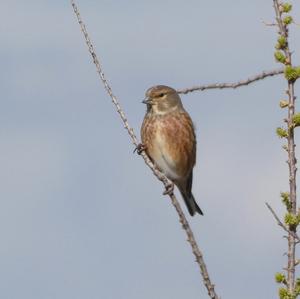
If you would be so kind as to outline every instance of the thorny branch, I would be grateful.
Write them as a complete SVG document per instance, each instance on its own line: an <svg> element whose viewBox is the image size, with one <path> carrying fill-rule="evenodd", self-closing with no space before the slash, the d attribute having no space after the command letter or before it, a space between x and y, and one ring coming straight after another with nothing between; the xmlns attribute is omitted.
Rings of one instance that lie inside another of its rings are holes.
<svg viewBox="0 0 300 299"><path fill-rule="evenodd" d="M196 86L190 88L182 89L177 90L177 92L181 94L185 94L196 91L202 91L210 89L236 89L236 88L248 85L256 81L261 80L267 77L278 75L283 73L284 72L283 68L280 69L268 71L264 71L261 73L247 79L232 83L216 83L204 85Z"/></svg>
<svg viewBox="0 0 300 299"><path fill-rule="evenodd" d="M287 121L288 133L287 139L288 143L287 151L288 151L289 180L289 188L290 186L289 198L291 207L287 211L296 217L297 212L296 189L296 173L297 169L296 166L295 147L293 121L293 117L295 113L295 100L296 98L294 92L294 80L287 79L288 83L288 87L286 92L288 96L288 117ZM285 58L285 63L286 67L292 67L292 56L289 47L288 39L289 35L287 23L284 23L282 13L283 13L281 3L277 0L273 0L273 5L275 10L276 20L277 25L280 37L284 42L281 46L282 51L284 52ZM292 226L289 226L288 241L288 251L287 280L287 287L290 294L294 294L295 290L295 266L296 262L295 253L296 242L295 238L296 228Z"/></svg>
<svg viewBox="0 0 300 299"><path fill-rule="evenodd" d="M128 122L124 112L121 107L117 99L114 95L111 88L106 79L88 34L85 26L82 20L78 9L74 1L71 0L71 4L75 13L77 17L78 22L84 35L87 46L90 53L92 57L98 73L105 88L117 110L124 124L125 128L130 136L133 144L137 147L138 145L138 141L135 135L133 130L130 126ZM201 274L209 295L211 299L217 299L219 298L214 290L214 286L211 281L204 261L202 253L199 248L196 241L192 231L186 218L174 194L170 194L170 199L178 214L181 224L187 235L188 241L192 248L193 253L200 268ZM167 187L169 183L168 179L161 173L157 170L145 152L142 152L141 154L145 162L152 171L157 178Z"/></svg>

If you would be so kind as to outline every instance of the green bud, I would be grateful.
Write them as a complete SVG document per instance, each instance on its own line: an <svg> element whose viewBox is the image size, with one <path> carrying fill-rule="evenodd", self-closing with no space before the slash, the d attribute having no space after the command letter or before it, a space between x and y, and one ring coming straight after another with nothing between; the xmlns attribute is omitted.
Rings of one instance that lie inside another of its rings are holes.
<svg viewBox="0 0 300 299"><path fill-rule="evenodd" d="M285 100L281 100L279 103L280 108L286 108L289 104L289 102Z"/></svg>
<svg viewBox="0 0 300 299"><path fill-rule="evenodd" d="M295 284L294 295L295 293L295 298L300 295L300 279L298 278L297 277Z"/></svg>
<svg viewBox="0 0 300 299"><path fill-rule="evenodd" d="M282 3L281 6L283 12L286 13L290 12L292 8L292 4L288 3Z"/></svg>
<svg viewBox="0 0 300 299"><path fill-rule="evenodd" d="M293 124L295 128L296 127L300 126L300 113L298 113L296 114L292 117Z"/></svg>
<svg viewBox="0 0 300 299"><path fill-rule="evenodd" d="M288 25L292 23L293 22L293 18L291 16L287 16L283 18L283 23L286 25Z"/></svg>
<svg viewBox="0 0 300 299"><path fill-rule="evenodd" d="M297 298L299 296L300 292L300 288L298 287L297 286L294 290L294 298Z"/></svg>
<svg viewBox="0 0 300 299"><path fill-rule="evenodd" d="M277 40L276 50L277 49L283 49L287 46L287 42L286 38L282 35L280 35Z"/></svg>
<svg viewBox="0 0 300 299"><path fill-rule="evenodd" d="M288 211L290 211L291 207L290 196L288 192L281 192L280 195L282 199L282 201L285 205Z"/></svg>
<svg viewBox="0 0 300 299"><path fill-rule="evenodd" d="M286 283L286 278L284 274L280 273L276 273L275 275L275 279L277 283Z"/></svg>
<svg viewBox="0 0 300 299"><path fill-rule="evenodd" d="M287 138L288 136L288 132L284 129L280 127L279 126L276 130L277 135L281 138Z"/></svg>
<svg viewBox="0 0 300 299"><path fill-rule="evenodd" d="M282 299L291 299L292 297L291 298L290 294L286 288L279 288L279 298Z"/></svg>
<svg viewBox="0 0 300 299"><path fill-rule="evenodd" d="M296 218L291 213L287 213L285 216L284 220L286 224L290 225L295 224L296 220Z"/></svg>
<svg viewBox="0 0 300 299"><path fill-rule="evenodd" d="M288 193L290 192L281 192L280 195L282 198L282 200L287 201L289 201L290 194Z"/></svg>
<svg viewBox="0 0 300 299"><path fill-rule="evenodd" d="M300 76L300 67L293 67L289 65L287 66L286 67L284 71L285 77L288 81L296 81Z"/></svg>
<svg viewBox="0 0 300 299"><path fill-rule="evenodd" d="M278 62L280 62L284 64L286 62L286 58L284 54L280 51L276 51L274 54L275 60Z"/></svg>
<svg viewBox="0 0 300 299"><path fill-rule="evenodd" d="M284 220L287 225L288 225L290 229L294 229L299 225L300 221L300 215L295 215L291 213L287 213L285 216Z"/></svg>

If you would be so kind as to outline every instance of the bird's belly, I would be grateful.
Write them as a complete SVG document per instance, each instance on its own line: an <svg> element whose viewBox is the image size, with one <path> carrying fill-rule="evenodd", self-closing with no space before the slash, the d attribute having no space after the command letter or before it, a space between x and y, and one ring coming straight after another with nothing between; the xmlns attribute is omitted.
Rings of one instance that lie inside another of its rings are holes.
<svg viewBox="0 0 300 299"><path fill-rule="evenodd" d="M162 134L157 134L154 139L153 142L153 150L151 156L154 161L156 165L160 170L162 172L171 180L174 181L180 178L179 174L176 171L176 166L171 154L169 151L170 147L167 143L165 139L163 138Z"/></svg>

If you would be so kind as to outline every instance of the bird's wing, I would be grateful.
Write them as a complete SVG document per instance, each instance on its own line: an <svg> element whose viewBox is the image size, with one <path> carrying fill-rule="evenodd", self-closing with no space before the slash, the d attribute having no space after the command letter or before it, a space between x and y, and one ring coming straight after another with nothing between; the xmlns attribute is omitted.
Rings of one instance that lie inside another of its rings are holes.
<svg viewBox="0 0 300 299"><path fill-rule="evenodd" d="M190 173L195 163L196 155L196 142L194 130L192 122L187 113L181 113L179 114L171 115L163 120L163 125L160 126L159 132L156 136L156 142L161 155L160 162L164 167L164 171L166 170L174 177L186 178Z"/></svg>

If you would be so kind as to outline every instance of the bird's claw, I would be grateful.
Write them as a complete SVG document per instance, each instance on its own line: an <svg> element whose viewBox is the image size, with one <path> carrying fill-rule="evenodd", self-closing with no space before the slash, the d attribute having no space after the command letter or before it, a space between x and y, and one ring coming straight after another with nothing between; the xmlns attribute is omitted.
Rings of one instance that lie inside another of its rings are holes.
<svg viewBox="0 0 300 299"><path fill-rule="evenodd" d="M146 146L144 144L140 143L139 143L134 150L133 153L137 152L138 155L141 155L142 152L146 150Z"/></svg>
<svg viewBox="0 0 300 299"><path fill-rule="evenodd" d="M174 190L174 184L172 183L168 183L165 188L165 192L164 190L163 195L172 195Z"/></svg>

